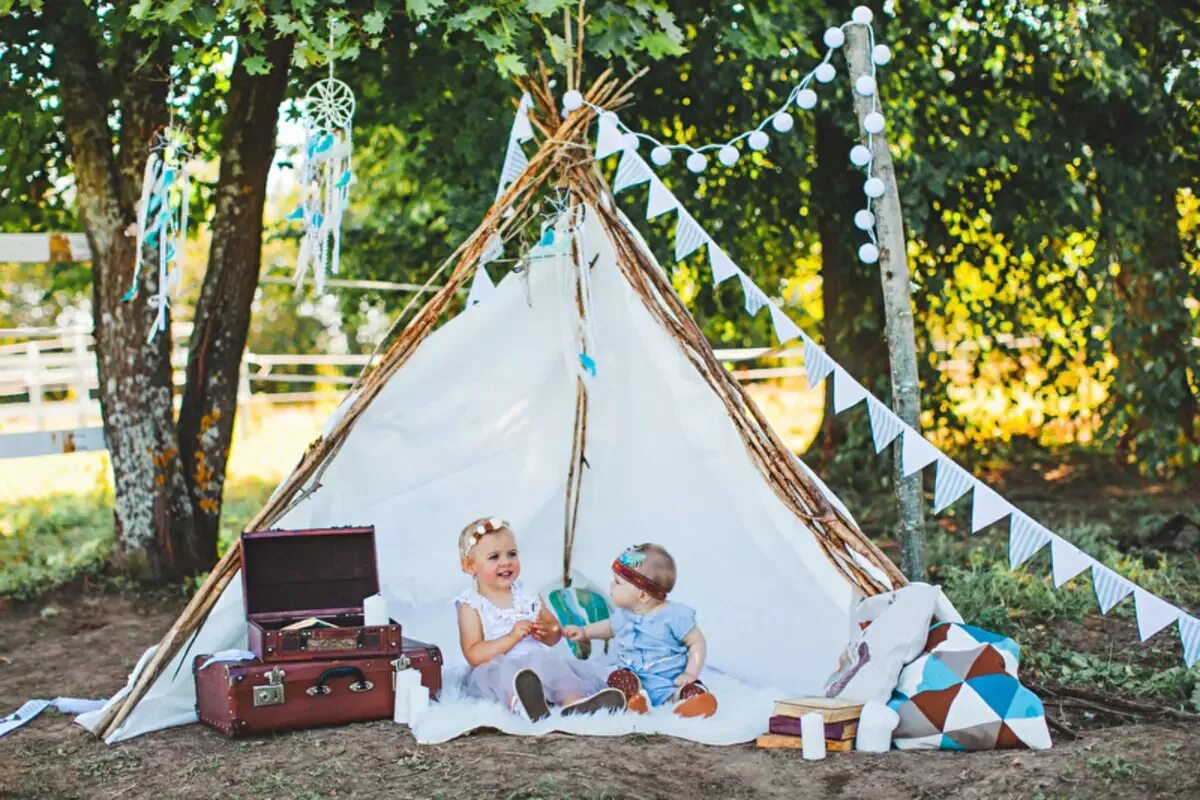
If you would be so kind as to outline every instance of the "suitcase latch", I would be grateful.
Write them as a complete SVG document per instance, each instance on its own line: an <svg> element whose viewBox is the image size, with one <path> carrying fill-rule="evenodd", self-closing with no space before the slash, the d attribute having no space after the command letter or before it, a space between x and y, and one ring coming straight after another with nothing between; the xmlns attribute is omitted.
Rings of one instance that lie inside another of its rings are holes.
<svg viewBox="0 0 1200 800"><path fill-rule="evenodd" d="M284 670L275 667L265 675L268 684L253 686L253 706L258 707L270 706L284 704L285 700L283 680L286 674Z"/></svg>

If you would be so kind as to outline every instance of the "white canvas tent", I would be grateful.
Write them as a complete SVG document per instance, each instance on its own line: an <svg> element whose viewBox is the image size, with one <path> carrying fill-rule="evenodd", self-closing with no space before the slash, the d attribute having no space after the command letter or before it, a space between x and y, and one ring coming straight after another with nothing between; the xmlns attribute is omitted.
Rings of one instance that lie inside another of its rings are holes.
<svg viewBox="0 0 1200 800"><path fill-rule="evenodd" d="M564 567L596 586L607 586L610 562L625 546L645 540L664 544L677 558L680 578L674 595L695 607L709 642L709 665L749 683L798 693L819 690L849 636L848 611L854 598L904 582L898 571L857 529L845 508L776 438L748 398L717 362L637 233L615 208L596 167L563 144L586 136L586 114L558 120L553 105L535 124L552 134L462 249L449 283L412 322L367 381L345 401L321 443L310 451L251 527L375 526L381 585L407 635L441 645L450 665L459 660L452 599L466 585L456 557L456 535L466 521L484 515L504 516L516 529L526 585L544 589L561 584ZM193 655L246 646L236 554L223 560L180 620L120 695L78 721L111 742L195 719L192 679L187 663ZM536 247L487 299L429 333L452 292L464 283L491 237L514 227L542 181L553 175L573 200L555 224L553 243ZM581 346L595 363L595 375L581 367ZM601 84L590 95L603 104L606 88Z"/></svg>

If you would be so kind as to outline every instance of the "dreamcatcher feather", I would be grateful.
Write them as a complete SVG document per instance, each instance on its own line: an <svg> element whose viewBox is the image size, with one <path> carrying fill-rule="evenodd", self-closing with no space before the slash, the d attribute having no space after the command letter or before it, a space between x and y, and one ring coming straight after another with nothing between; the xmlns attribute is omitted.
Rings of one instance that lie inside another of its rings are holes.
<svg viewBox="0 0 1200 800"><path fill-rule="evenodd" d="M355 107L354 93L345 83L332 77L332 66L331 75L311 86L305 97L303 119L305 134L304 156L300 173L301 203L288 219L302 222L304 228L295 275L295 283L299 287L309 269L313 269L316 292L323 293L326 275L339 273L342 220L353 178L351 124Z"/></svg>
<svg viewBox="0 0 1200 800"><path fill-rule="evenodd" d="M178 284L182 271L186 243L190 192L189 164L192 158L189 135L181 128L170 125L155 135L144 169L142 187L137 207L135 268L131 284L121 300L130 301L136 296L148 249L157 253L158 275L156 295L148 301L156 310L156 317L148 336L150 341L167 328L167 313L170 295Z"/></svg>

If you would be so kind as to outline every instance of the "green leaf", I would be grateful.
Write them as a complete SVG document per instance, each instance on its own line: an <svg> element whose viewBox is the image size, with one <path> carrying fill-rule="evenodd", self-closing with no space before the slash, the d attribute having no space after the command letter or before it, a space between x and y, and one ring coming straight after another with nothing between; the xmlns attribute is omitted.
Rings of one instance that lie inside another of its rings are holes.
<svg viewBox="0 0 1200 800"><path fill-rule="evenodd" d="M243 65L247 73L254 76L259 76L269 74L271 70L271 66L264 56L260 55L256 55L243 60Z"/></svg>
<svg viewBox="0 0 1200 800"><path fill-rule="evenodd" d="M436 11L444 7L446 0L406 0L406 8L410 17L420 20L428 19Z"/></svg>
<svg viewBox="0 0 1200 800"><path fill-rule="evenodd" d="M665 33L657 30L641 37L638 42L638 49L647 53L650 57L655 59L681 55L686 52L685 48Z"/></svg>
<svg viewBox="0 0 1200 800"><path fill-rule="evenodd" d="M500 53L496 55L496 63L502 76L506 77L515 76L522 76L527 74L527 68L521 57L513 53Z"/></svg>
<svg viewBox="0 0 1200 800"><path fill-rule="evenodd" d="M458 14L451 18L447 23L447 28L452 31L459 30L468 30L492 15L496 8L489 6L475 6L464 12Z"/></svg>
<svg viewBox="0 0 1200 800"><path fill-rule="evenodd" d="M553 14L570 3L572 0L526 0L526 7L530 14L541 16L548 16Z"/></svg>
<svg viewBox="0 0 1200 800"><path fill-rule="evenodd" d="M376 35L382 33L384 29L386 20L385 12L381 11L374 11L364 15L362 22L364 31L370 35Z"/></svg>

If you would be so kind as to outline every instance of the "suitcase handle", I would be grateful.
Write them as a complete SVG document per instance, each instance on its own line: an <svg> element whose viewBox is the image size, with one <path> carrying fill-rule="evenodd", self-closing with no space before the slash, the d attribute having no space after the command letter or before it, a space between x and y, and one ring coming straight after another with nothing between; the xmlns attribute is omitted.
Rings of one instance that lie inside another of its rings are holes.
<svg viewBox="0 0 1200 800"><path fill-rule="evenodd" d="M349 685L349 689L354 692L365 692L373 689L374 684L366 679L363 673L358 667L351 665L345 665L324 670L318 678L315 684L307 689L306 693L310 696L328 695L333 689L325 683L328 679L337 677L354 676L358 679Z"/></svg>

